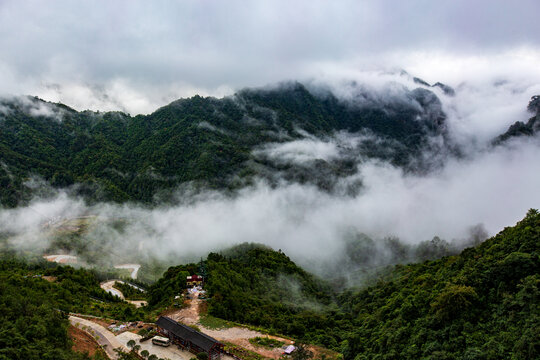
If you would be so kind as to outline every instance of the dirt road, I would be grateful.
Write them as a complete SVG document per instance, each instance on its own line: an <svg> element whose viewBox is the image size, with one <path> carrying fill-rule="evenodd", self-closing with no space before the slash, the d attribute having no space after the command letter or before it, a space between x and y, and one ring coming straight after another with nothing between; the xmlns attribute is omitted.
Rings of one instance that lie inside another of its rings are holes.
<svg viewBox="0 0 540 360"><path fill-rule="evenodd" d="M111 281L104 282L100 284L100 287L104 290L112 294L117 296L123 300L125 300L125 298L120 290L114 288L114 284L120 280L109 280Z"/></svg>
<svg viewBox="0 0 540 360"><path fill-rule="evenodd" d="M134 305L138 308L147 305L147 301L133 300L126 300L122 292L114 287L114 284L117 282L123 283L123 281L119 280L109 280L111 281L107 281L100 284L100 287L104 290L112 294L117 296L123 300L124 300Z"/></svg>
<svg viewBox="0 0 540 360"><path fill-rule="evenodd" d="M284 350L280 348L271 349L255 346L249 342L249 338L262 337L267 337L268 335L242 327L235 327L220 329L209 329L200 324L200 305L202 300L198 298L199 292L191 293L192 300L188 300L190 306L167 315L176 321L184 323L188 325L195 325L200 328L202 332L218 340L230 342L257 353L267 358L276 359L280 358ZM273 336L268 336L283 342L288 345L293 343L290 340Z"/></svg>
<svg viewBox="0 0 540 360"><path fill-rule="evenodd" d="M130 275L132 279L137 279L137 277L138 271L141 265L137 264L120 264L122 265L118 265L114 266L114 268L119 269L131 269L132 271Z"/></svg>

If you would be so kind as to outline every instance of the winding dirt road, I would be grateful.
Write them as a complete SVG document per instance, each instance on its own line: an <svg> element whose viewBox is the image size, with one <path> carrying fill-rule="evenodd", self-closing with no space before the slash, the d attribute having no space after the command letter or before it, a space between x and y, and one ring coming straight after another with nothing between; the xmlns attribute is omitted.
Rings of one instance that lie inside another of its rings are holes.
<svg viewBox="0 0 540 360"><path fill-rule="evenodd" d="M131 270L131 272L130 277L133 279L137 279L138 272L141 265L137 264L120 264L122 265L118 265L114 266L114 268L119 269L126 269Z"/></svg>
<svg viewBox="0 0 540 360"><path fill-rule="evenodd" d="M122 292L114 287L115 282L125 283L123 281L119 280L109 280L111 281L107 281L100 284L100 287L104 290L112 294L117 296L121 299L136 306L137 308L148 305L146 301L136 300L126 300Z"/></svg>

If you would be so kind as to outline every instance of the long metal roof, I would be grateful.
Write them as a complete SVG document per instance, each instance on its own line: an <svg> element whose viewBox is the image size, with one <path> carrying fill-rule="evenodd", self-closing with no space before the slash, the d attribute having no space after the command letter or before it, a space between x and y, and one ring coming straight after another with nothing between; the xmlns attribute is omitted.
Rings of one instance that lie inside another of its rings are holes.
<svg viewBox="0 0 540 360"><path fill-rule="evenodd" d="M198 347L208 352L217 344L222 345L219 341L207 335L197 331L186 325L179 323L168 317L162 316L157 320L156 324L161 328L167 330L172 333L178 337L189 341Z"/></svg>

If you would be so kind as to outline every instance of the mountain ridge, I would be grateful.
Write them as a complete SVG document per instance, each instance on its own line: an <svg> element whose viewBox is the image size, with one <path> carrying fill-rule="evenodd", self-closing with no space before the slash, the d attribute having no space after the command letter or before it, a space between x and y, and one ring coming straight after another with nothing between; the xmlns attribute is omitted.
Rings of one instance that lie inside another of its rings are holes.
<svg viewBox="0 0 540 360"><path fill-rule="evenodd" d="M94 201L140 201L147 204L156 204L171 198L171 193L184 183L202 189L236 190L250 184L257 178L263 178L271 184L277 184L283 179L289 182L313 184L322 190L332 192L340 178L355 173L358 162L364 159L377 159L401 168L406 172L427 172L442 165L448 155L460 157L460 150L450 137L440 99L430 88L444 86L436 84L428 88L424 85L411 89L399 85L392 95L375 94L355 83L351 84L351 97L346 99L339 98L327 87L310 88L298 82L287 82L274 87L243 89L232 96L221 98L195 96L174 101L150 114L132 116L122 112L107 112L77 111L63 104L50 103L35 97L21 97L13 99L0 99L0 174L0 203L9 206L25 203L37 193L48 194L49 190L32 188L27 182L35 175L56 188L68 188L72 194ZM287 142L314 140L331 143L339 133L355 135L358 142L353 148L350 144L340 145L338 158L311 158L300 163L287 162L269 153L268 146L278 147ZM525 133L530 126L518 124L508 132ZM354 193L359 185L354 185L346 192Z"/></svg>
<svg viewBox="0 0 540 360"><path fill-rule="evenodd" d="M29 198L23 182L32 174L39 175L54 186L68 186L78 183L77 193L84 194L92 193L95 199L119 201L133 200L151 202L160 189L171 189L184 182L195 182L211 188L236 188L256 174L258 167L276 167L271 161L255 158L252 153L255 148L265 144L306 138L306 134L313 136L328 136L337 131L367 131L382 139L391 150L367 152L369 157L382 158L402 167L413 166L413 158L430 145L428 137L445 135L444 116L437 96L426 89L403 90L404 99L389 100L384 106L371 99L360 107L343 102L330 93L323 98L313 94L302 84L295 82L271 89L244 89L233 96L220 99L196 96L177 100L148 115L131 116L121 112L78 112L62 104L51 104L36 98L27 97L11 101L1 100L2 112L0 123L0 147L6 150L0 160L2 167L0 176L5 185L1 203L10 206L16 205L15 198ZM327 171L334 172L335 165L322 162ZM289 180L296 181L289 168ZM260 164L254 168L248 165L252 162Z"/></svg>

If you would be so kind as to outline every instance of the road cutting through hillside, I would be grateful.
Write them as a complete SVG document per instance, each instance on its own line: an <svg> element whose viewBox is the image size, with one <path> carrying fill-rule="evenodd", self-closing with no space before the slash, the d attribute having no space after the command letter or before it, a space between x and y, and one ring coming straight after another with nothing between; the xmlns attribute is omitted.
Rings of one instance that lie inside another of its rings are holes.
<svg viewBox="0 0 540 360"><path fill-rule="evenodd" d="M126 269L131 270L130 277L133 279L137 279L138 272L141 265L139 264L120 264L122 265L118 265L114 266L114 268L119 269Z"/></svg>
<svg viewBox="0 0 540 360"><path fill-rule="evenodd" d="M133 300L126 300L122 292L114 287L115 283L117 282L121 283L125 283L124 281L120 280L110 280L100 284L100 287L104 290L112 294L117 296L121 299L136 306L138 308L147 305L147 301Z"/></svg>

